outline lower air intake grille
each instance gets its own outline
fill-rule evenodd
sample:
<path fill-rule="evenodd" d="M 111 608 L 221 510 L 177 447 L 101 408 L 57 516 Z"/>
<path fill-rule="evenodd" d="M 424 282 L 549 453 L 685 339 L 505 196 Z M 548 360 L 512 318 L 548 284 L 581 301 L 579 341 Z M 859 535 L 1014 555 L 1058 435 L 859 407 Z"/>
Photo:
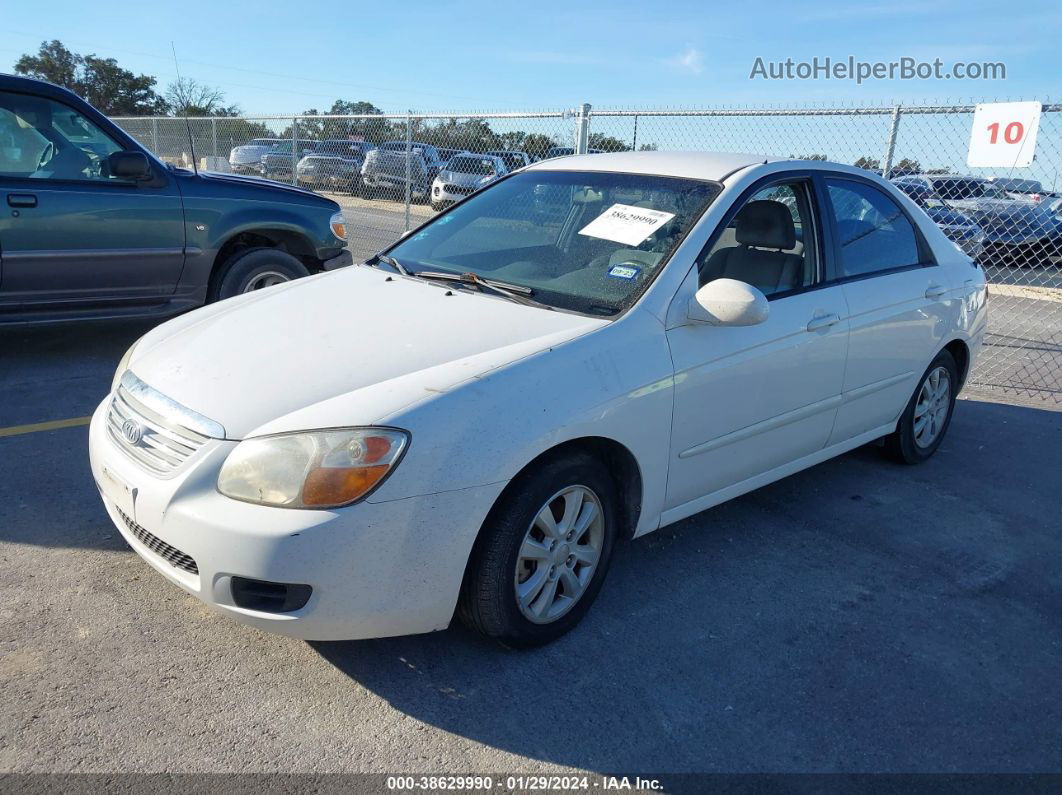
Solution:
<path fill-rule="evenodd" d="M 136 523 L 121 510 L 116 508 L 123 521 L 131 533 L 143 544 L 153 552 L 173 566 L 190 573 L 198 575 L 198 566 L 193 558 L 161 540 Z"/>

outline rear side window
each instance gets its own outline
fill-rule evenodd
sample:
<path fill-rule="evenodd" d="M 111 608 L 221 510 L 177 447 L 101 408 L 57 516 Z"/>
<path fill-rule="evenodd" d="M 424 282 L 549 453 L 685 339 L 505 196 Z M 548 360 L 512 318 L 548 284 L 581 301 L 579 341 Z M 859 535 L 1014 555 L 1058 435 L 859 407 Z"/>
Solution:
<path fill-rule="evenodd" d="M 840 276 L 845 277 L 860 276 L 897 268 L 920 264 L 918 237 L 911 223 L 893 200 L 883 192 L 868 184 L 854 181 L 826 179 L 826 186 L 832 209 L 836 237 L 838 242 Z"/>

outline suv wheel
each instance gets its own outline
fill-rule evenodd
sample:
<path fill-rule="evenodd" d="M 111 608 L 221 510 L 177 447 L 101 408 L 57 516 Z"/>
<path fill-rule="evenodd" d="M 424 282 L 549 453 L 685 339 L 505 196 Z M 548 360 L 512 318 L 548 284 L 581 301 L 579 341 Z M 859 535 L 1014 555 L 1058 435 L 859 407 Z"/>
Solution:
<path fill-rule="evenodd" d="M 552 460 L 521 477 L 489 514 L 470 558 L 458 608 L 462 621 L 471 628 L 514 649 L 546 644 L 572 629 L 588 611 L 603 583 L 611 558 L 616 531 L 616 488 L 608 471 L 599 460 L 583 452 Z"/>
<path fill-rule="evenodd" d="M 277 249 L 265 248 L 258 248 L 235 253 L 223 266 L 220 274 L 211 290 L 210 300 L 215 301 L 254 291 L 309 275 L 305 266 L 293 256 Z"/>

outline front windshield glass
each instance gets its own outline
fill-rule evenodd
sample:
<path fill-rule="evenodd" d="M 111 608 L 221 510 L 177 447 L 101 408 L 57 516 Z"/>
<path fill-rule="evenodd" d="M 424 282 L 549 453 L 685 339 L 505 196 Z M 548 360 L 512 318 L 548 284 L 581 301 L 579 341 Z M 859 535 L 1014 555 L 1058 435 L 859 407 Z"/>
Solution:
<path fill-rule="evenodd" d="M 627 309 L 662 269 L 671 253 L 720 190 L 716 183 L 680 178 L 614 173 L 529 171 L 498 181 L 440 216 L 386 252 L 410 271 L 439 271 L 457 274 L 473 273 L 482 278 L 530 288 L 535 300 L 558 308 L 588 314 L 610 316 Z"/>
<path fill-rule="evenodd" d="M 934 187 L 943 200 L 963 200 L 983 198 L 1004 199 L 1010 198 L 1003 192 L 989 182 L 973 179 L 957 179 L 953 180 L 937 180 Z"/>
<path fill-rule="evenodd" d="M 487 175 L 494 175 L 496 171 L 494 160 L 465 156 L 458 156 L 451 159 L 447 166 L 447 170 L 464 174 Z"/>

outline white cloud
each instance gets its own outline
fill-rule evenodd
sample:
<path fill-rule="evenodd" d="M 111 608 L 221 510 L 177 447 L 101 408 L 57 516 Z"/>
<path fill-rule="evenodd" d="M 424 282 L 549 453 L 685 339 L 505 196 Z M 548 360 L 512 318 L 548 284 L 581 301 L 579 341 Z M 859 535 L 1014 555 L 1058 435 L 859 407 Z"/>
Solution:
<path fill-rule="evenodd" d="M 703 62 L 703 55 L 701 51 L 692 46 L 687 46 L 682 52 L 666 60 L 666 63 L 674 69 L 692 74 L 698 74 L 702 73 L 704 67 Z"/>

